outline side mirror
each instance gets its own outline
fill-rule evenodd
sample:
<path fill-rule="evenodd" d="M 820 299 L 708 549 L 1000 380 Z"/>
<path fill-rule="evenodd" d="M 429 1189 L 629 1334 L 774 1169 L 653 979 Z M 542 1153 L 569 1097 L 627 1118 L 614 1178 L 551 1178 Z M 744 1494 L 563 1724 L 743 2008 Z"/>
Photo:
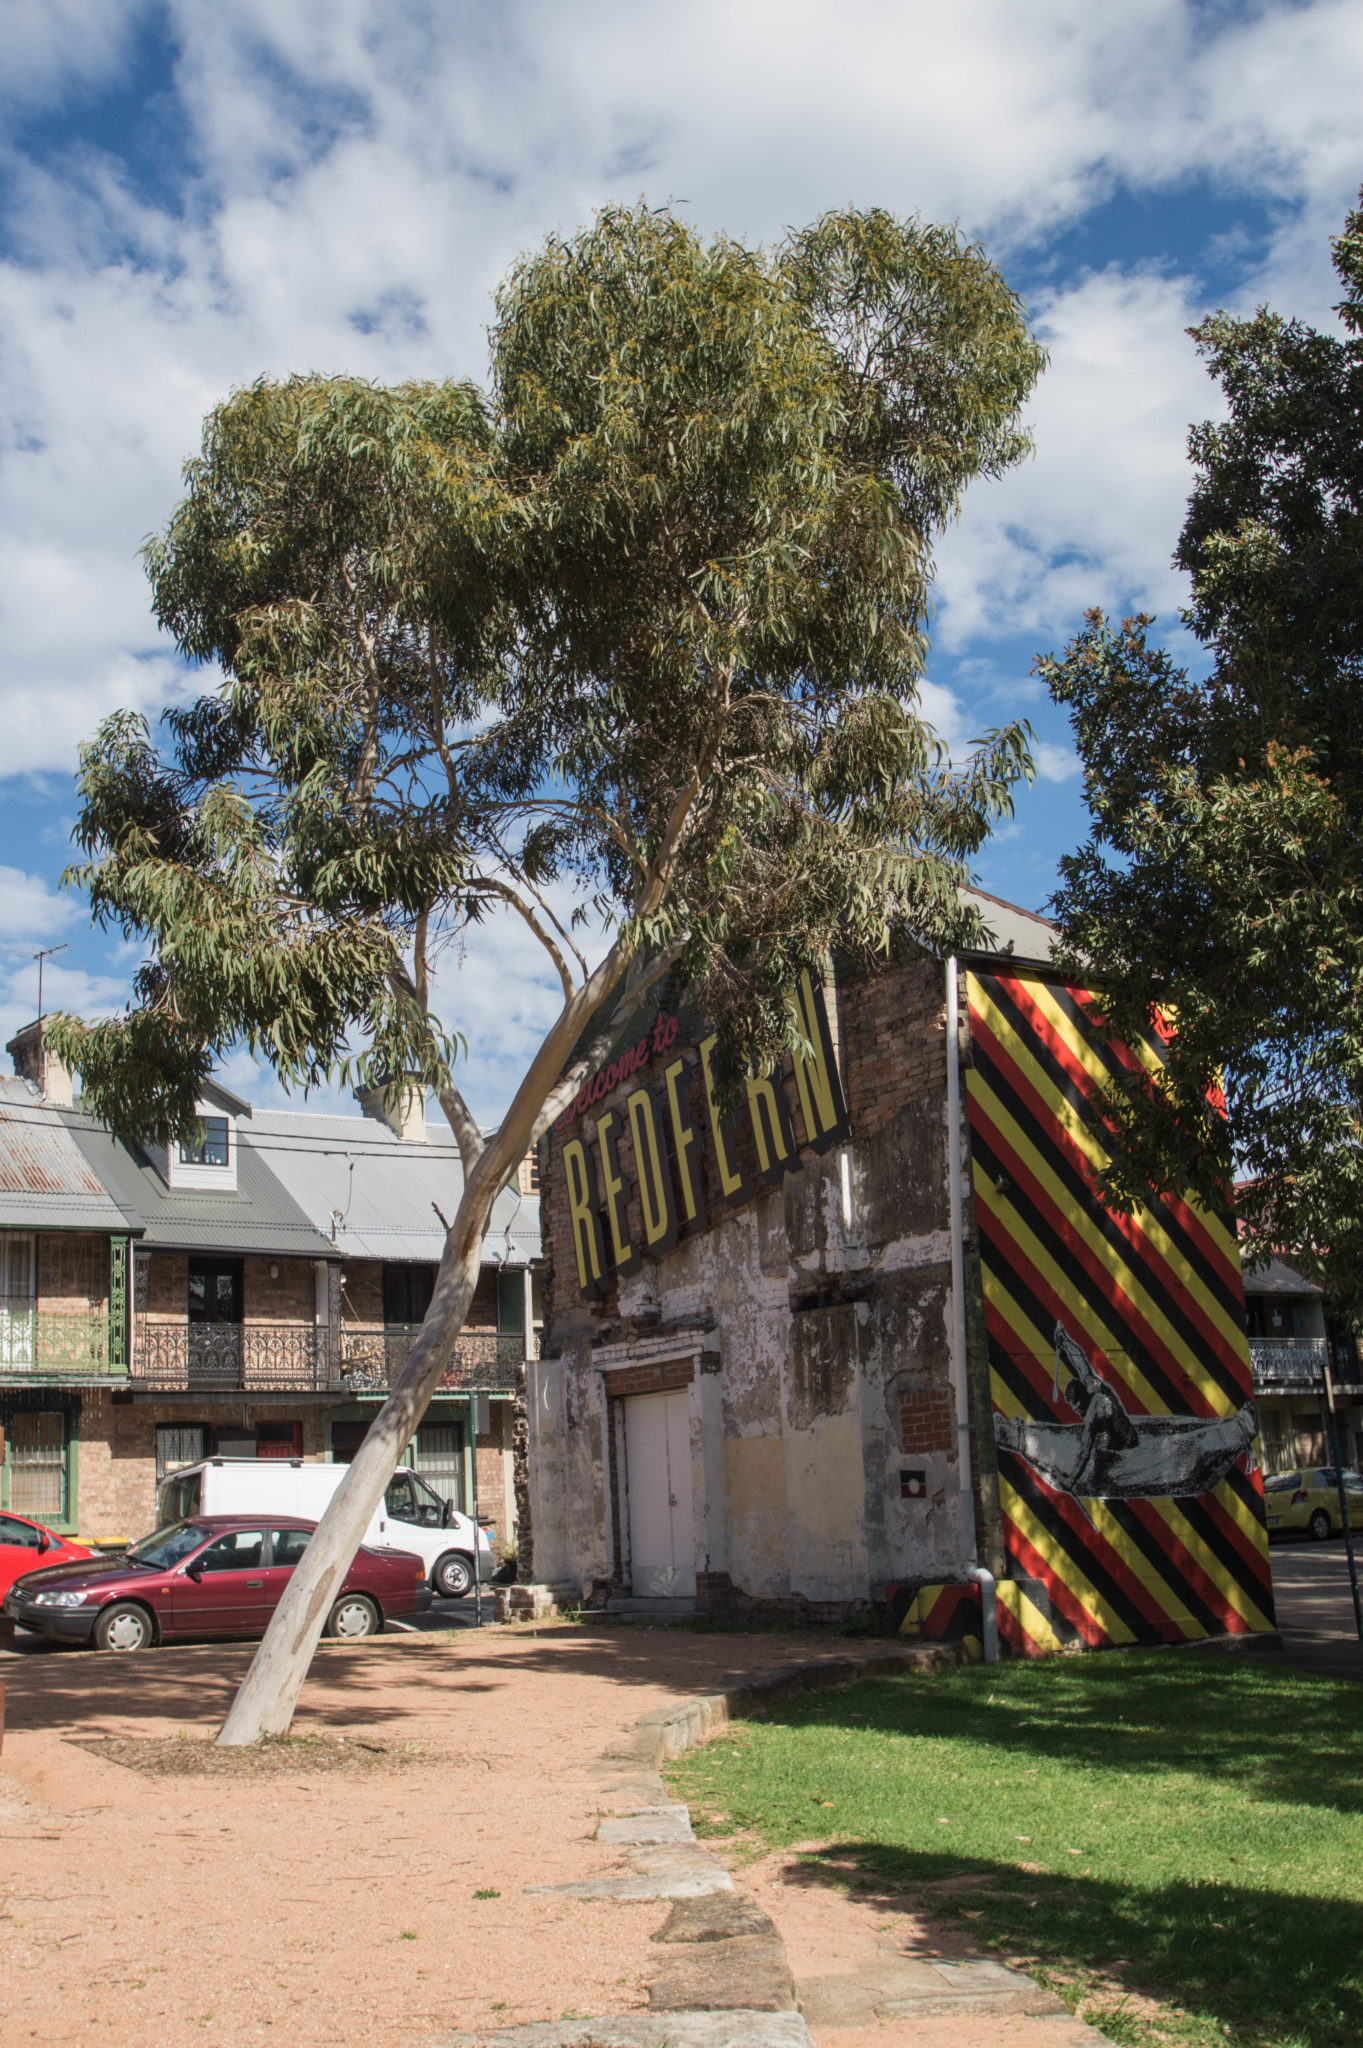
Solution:
<path fill-rule="evenodd" d="M 451 1500 L 446 1499 L 442 1501 L 440 1526 L 444 1528 L 450 1525 L 453 1515 L 453 1504 Z"/>
<path fill-rule="evenodd" d="M 46 1532 L 40 1530 L 38 1533 L 37 1549 L 40 1554 L 44 1553 L 50 1546 Z"/>
<path fill-rule="evenodd" d="M 194 1560 L 185 1567 L 185 1575 L 198 1583 L 202 1578 L 205 1568 L 202 1560 Z"/>

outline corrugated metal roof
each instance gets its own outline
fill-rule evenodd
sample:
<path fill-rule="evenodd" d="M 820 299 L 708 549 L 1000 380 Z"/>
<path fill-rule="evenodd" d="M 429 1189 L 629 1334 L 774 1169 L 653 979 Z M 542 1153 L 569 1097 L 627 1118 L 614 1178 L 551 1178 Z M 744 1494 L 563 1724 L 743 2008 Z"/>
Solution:
<path fill-rule="evenodd" d="M 241 1153 L 257 1152 L 319 1231 L 331 1240 L 334 1224 L 336 1248 L 350 1257 L 410 1261 L 439 1261 L 446 1233 L 435 1208 L 452 1220 L 465 1181 L 457 1146 L 444 1123 L 428 1122 L 426 1143 L 404 1141 L 377 1119 L 316 1113 L 257 1109 L 238 1133 Z M 485 1241 L 485 1260 L 494 1263 L 526 1264 L 540 1255 L 539 1198 L 505 1191 L 498 1197 Z"/>
<path fill-rule="evenodd" d="M 31 1082 L 15 1077 L 0 1076 L 0 1227 L 110 1231 L 124 1233 L 136 1225 L 121 1208 L 72 1137 L 57 1106 L 45 1102 Z"/>
<path fill-rule="evenodd" d="M 1324 1291 L 1285 1263 L 1275 1258 L 1270 1258 L 1265 1264 L 1243 1268 L 1243 1284 L 1246 1294 L 1261 1295 L 1289 1295 L 1319 1297 Z"/>
<path fill-rule="evenodd" d="M 150 1248 L 289 1255 L 316 1258 L 335 1255 L 334 1247 L 313 1225 L 265 1163 L 238 1139 L 237 1189 L 226 1191 L 169 1188 L 147 1158 L 77 1111 L 63 1112 L 72 1136 L 90 1165 L 128 1210 L 143 1219 L 143 1243 Z"/>

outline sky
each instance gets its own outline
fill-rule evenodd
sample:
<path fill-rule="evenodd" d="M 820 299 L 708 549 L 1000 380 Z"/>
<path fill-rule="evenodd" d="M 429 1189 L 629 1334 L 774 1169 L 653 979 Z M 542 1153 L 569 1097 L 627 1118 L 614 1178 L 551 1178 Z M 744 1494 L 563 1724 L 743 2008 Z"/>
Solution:
<path fill-rule="evenodd" d="M 1085 821 L 1069 728 L 1030 671 L 1037 651 L 1063 648 L 1088 607 L 1154 611 L 1176 645 L 1185 587 L 1171 560 L 1189 487 L 1186 434 L 1218 401 L 1185 329 L 1210 310 L 1268 304 L 1328 328 L 1336 293 L 1328 246 L 1363 184 L 1363 9 L 1353 0 L 1127 0 L 1118 8 L 1080 0 L 671 0 L 213 0 L 0 0 L 0 849 L 0 1044 L 37 1012 L 37 948 L 65 945 L 45 967 L 43 1001 L 94 1016 L 123 1002 L 137 955 L 58 884 L 71 851 L 78 746 L 115 706 L 157 714 L 202 687 L 153 624 L 138 548 L 169 516 L 208 408 L 257 375 L 339 371 L 380 379 L 484 375 L 492 292 L 516 255 L 617 200 L 676 205 L 701 230 L 762 242 L 848 203 L 954 222 L 984 245 L 1025 304 L 1051 360 L 1029 409 L 1036 455 L 1002 480 L 974 486 L 939 546 L 925 706 L 954 747 L 1014 716 L 1033 721 L 1039 777 L 976 864 L 986 890 L 1043 909 Z M 468 1095 L 484 1120 L 498 1116 L 556 1004 L 536 943 L 516 921 L 490 926 L 444 974 L 442 1014 L 469 1039 Z M 226 1077 L 262 1102 L 277 1099 L 273 1082 L 236 1055 Z"/>

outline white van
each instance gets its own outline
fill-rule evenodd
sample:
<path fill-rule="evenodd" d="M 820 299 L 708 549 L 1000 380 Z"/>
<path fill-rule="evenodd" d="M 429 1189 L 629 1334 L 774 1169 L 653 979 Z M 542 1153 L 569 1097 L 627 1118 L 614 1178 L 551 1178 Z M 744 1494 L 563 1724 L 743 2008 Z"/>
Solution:
<path fill-rule="evenodd" d="M 158 1488 L 158 1520 L 162 1527 L 199 1514 L 281 1514 L 318 1522 L 349 1469 L 346 1464 L 216 1457 L 173 1470 Z M 444 1598 L 462 1598 L 474 1585 L 475 1569 L 486 1583 L 494 1567 L 488 1535 L 409 1468 L 398 1468 L 362 1540 L 369 1547 L 415 1553 L 425 1562 L 432 1591 Z"/>

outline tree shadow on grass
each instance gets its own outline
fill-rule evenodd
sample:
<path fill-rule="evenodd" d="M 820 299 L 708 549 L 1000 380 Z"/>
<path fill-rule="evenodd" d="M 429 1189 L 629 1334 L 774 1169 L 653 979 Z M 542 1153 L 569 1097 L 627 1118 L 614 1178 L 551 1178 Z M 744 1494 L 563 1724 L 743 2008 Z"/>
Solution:
<path fill-rule="evenodd" d="M 847 1887 L 873 1900 L 878 1910 L 970 1914 L 971 1935 L 984 1947 L 999 1947 L 1047 1972 L 1090 1974 L 1140 1996 L 1156 1998 L 1231 2030 L 1230 2039 L 1250 2044 L 1290 2043 L 1296 2048 L 1356 2048 L 1363 2039 L 1363 1905 L 1351 1901 L 1206 1883 L 1173 1883 L 1151 1889 L 1058 1874 L 1027 1874 L 1005 1863 L 915 1852 L 872 1842 L 845 1841 L 805 1857 L 784 1881 Z"/>
<path fill-rule="evenodd" d="M 791 1726 L 831 1725 L 986 1745 L 997 1754 L 1133 1775 L 1182 1773 L 1234 1780 L 1260 1799 L 1363 1813 L 1363 1692 L 1351 1684 L 1231 1659 L 1192 1659 L 1175 1650 L 1121 1652 L 871 1679 L 836 1693 L 807 1695 L 762 1714 L 764 1723 Z"/>

